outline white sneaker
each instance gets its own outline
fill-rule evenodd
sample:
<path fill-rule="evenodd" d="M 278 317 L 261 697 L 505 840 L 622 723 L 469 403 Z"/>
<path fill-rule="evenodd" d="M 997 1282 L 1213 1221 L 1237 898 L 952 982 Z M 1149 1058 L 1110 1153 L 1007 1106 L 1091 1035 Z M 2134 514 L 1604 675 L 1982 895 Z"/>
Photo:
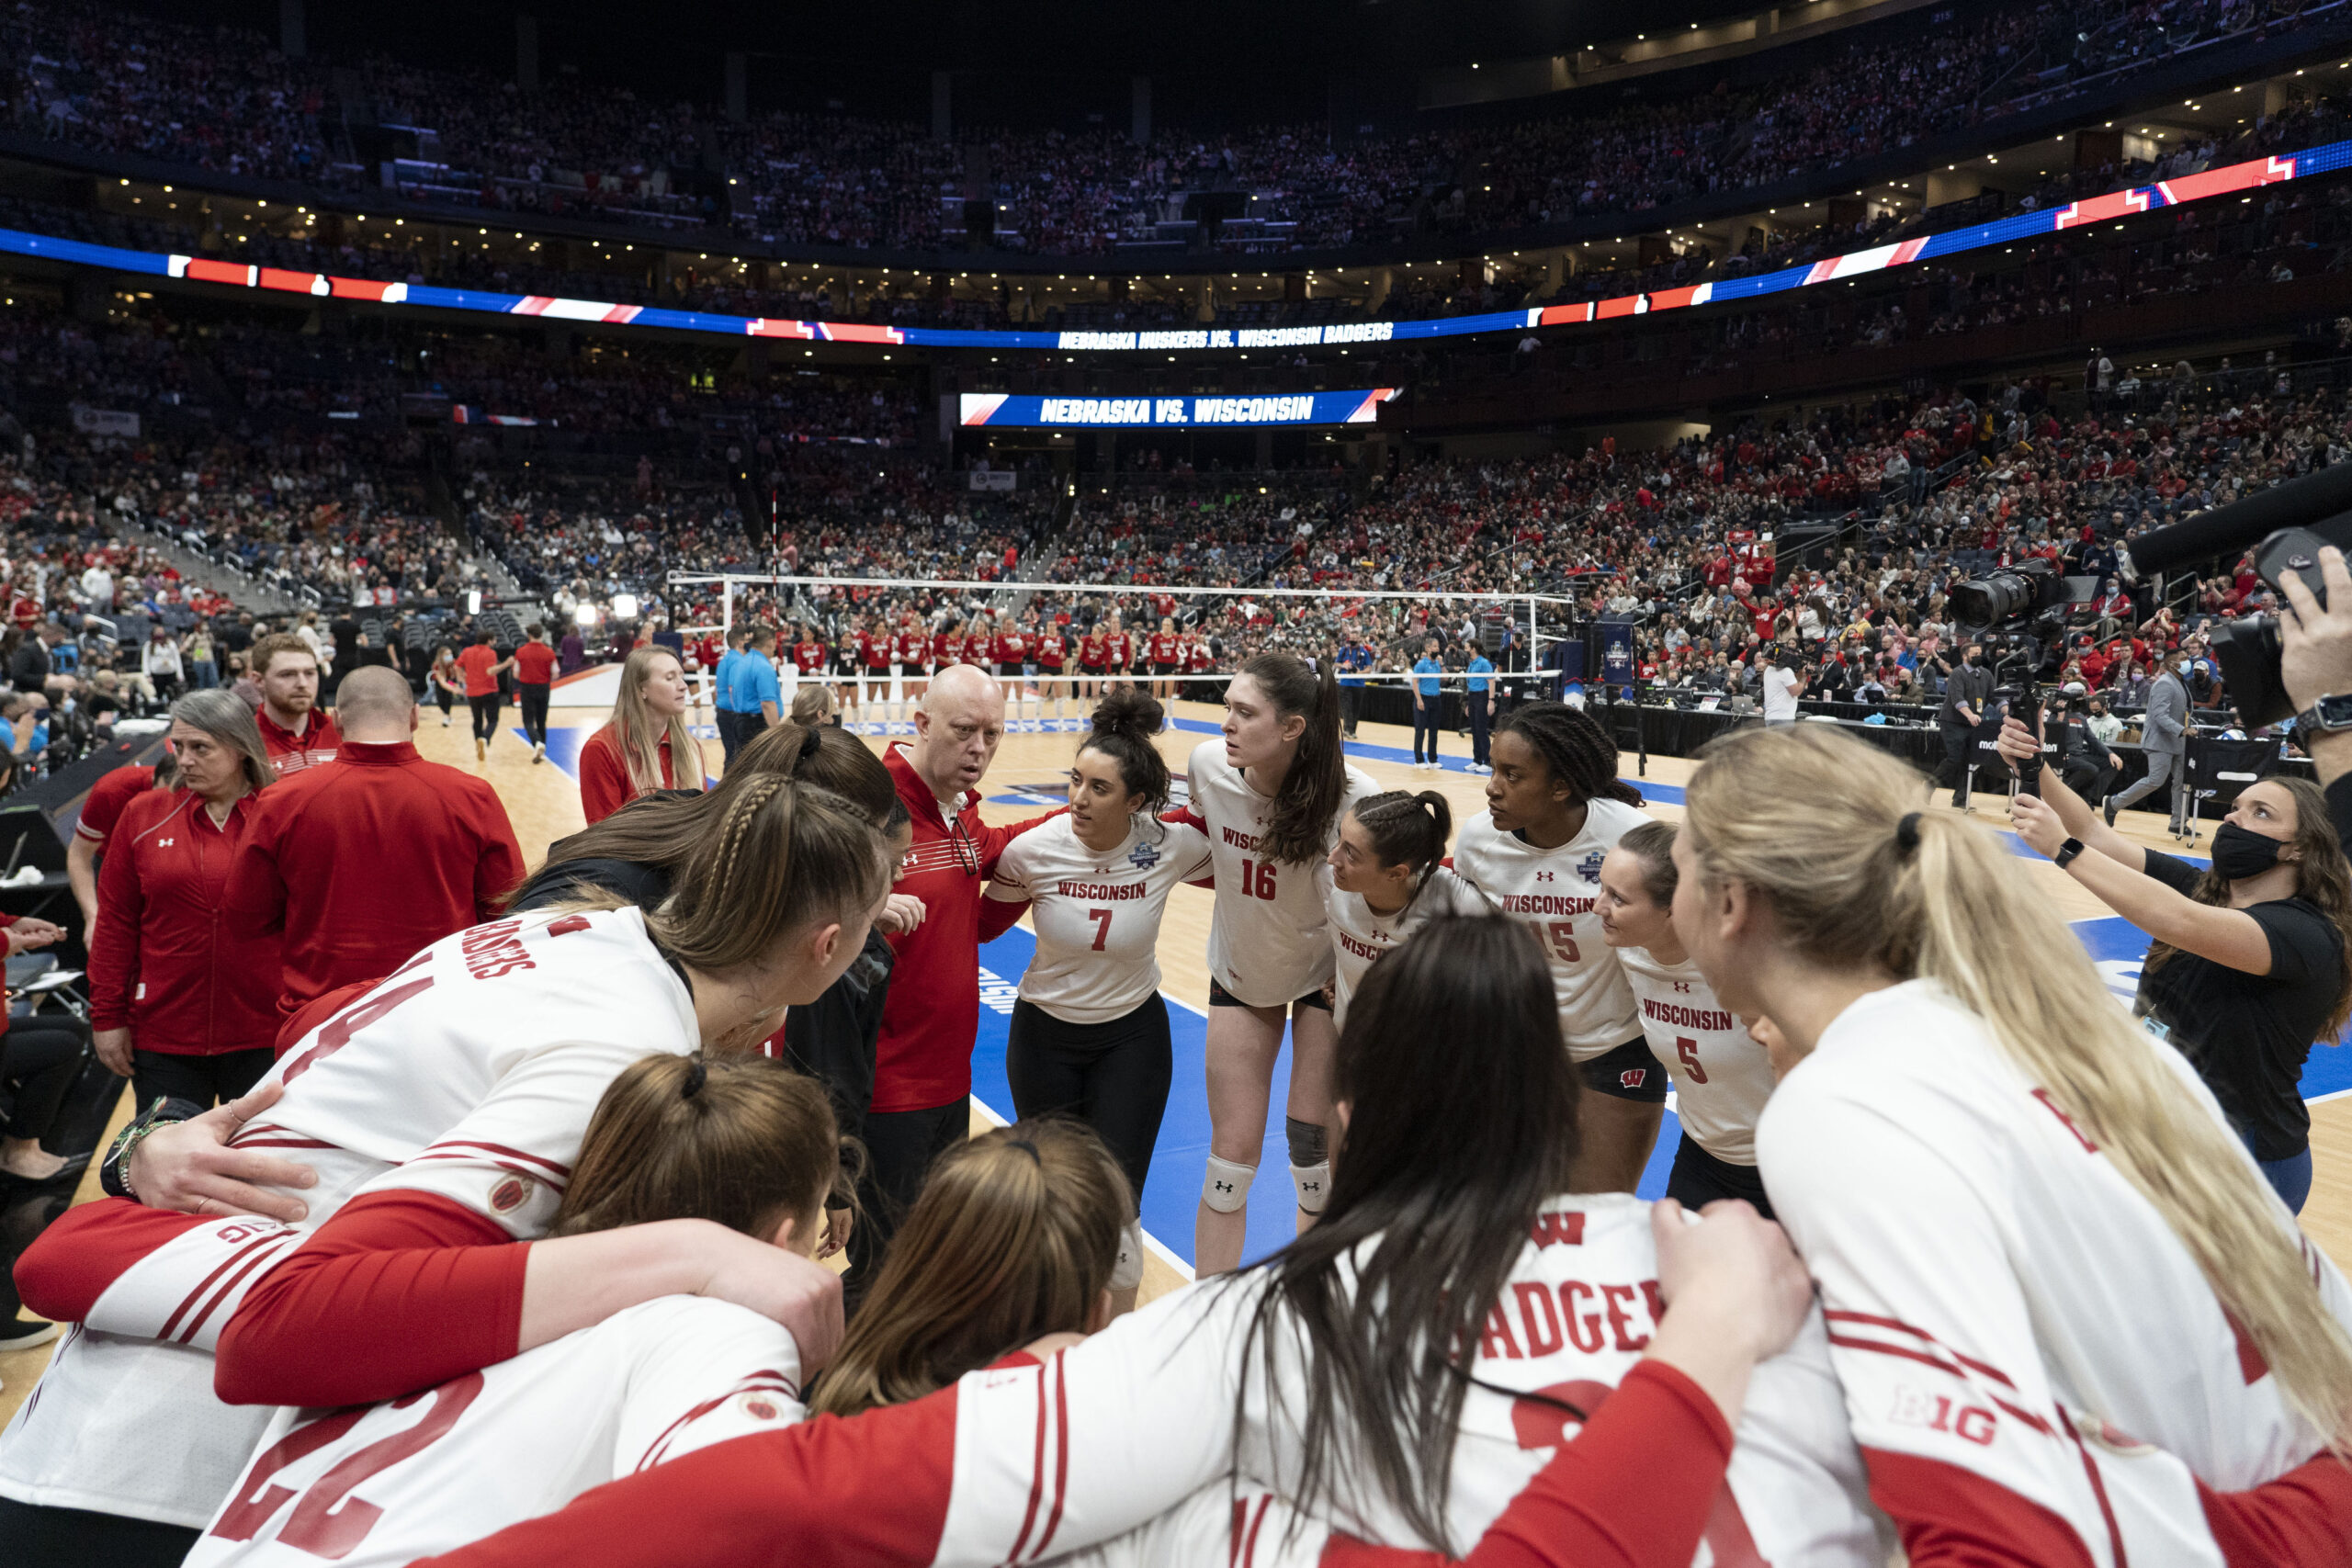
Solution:
<path fill-rule="evenodd" d="M 535 764 L 542 761 L 546 754 L 546 747 L 544 742 L 535 743 L 532 761 Z"/>
<path fill-rule="evenodd" d="M 452 722 L 450 714 L 445 713 L 443 716 L 443 728 L 449 728 Z"/>

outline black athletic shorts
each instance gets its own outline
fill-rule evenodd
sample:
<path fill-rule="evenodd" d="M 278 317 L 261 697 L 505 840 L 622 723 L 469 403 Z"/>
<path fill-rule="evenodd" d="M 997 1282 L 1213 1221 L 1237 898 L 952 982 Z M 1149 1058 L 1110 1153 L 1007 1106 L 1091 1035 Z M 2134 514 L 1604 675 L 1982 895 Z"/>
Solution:
<path fill-rule="evenodd" d="M 1091 679 L 1103 678 L 1108 672 L 1108 666 L 1100 664 L 1081 664 L 1079 671 L 1082 676 Z"/>
<path fill-rule="evenodd" d="M 1152 675 L 1157 678 L 1171 677 L 1181 672 L 1181 666 L 1173 662 L 1154 661 L 1150 667 Z"/>
<path fill-rule="evenodd" d="M 1213 1007 L 1247 1007 L 1251 1006 L 1235 997 L 1212 977 L 1210 1000 Z M 1287 1006 L 1291 1009 L 1314 1008 L 1329 1012 L 1332 1010 L 1331 1004 L 1325 999 L 1322 991 L 1318 988 L 1296 998 Z"/>
<path fill-rule="evenodd" d="M 1710 1155 L 1684 1129 L 1673 1161 L 1666 1194 L 1693 1211 L 1719 1199 L 1744 1199 L 1767 1219 L 1774 1216 L 1757 1166 L 1735 1164 Z"/>
<path fill-rule="evenodd" d="M 1664 1104 L 1670 1084 L 1669 1076 L 1649 1049 L 1645 1038 L 1639 1037 L 1577 1066 L 1585 1088 L 1589 1090 L 1646 1104 Z"/>

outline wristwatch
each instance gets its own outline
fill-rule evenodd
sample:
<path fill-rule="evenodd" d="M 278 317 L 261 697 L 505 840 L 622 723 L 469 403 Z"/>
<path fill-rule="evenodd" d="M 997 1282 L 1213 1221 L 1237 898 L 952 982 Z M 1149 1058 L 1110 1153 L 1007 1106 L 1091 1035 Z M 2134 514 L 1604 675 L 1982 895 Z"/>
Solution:
<path fill-rule="evenodd" d="M 2052 864 L 2061 869 L 2065 868 L 2085 851 L 2085 845 L 2077 839 L 2069 836 L 2062 844 L 2052 858 Z"/>
<path fill-rule="evenodd" d="M 2299 732 L 2335 733 L 2352 730 L 2352 694 L 2332 694 L 2322 696 L 2310 707 L 2296 715 L 2293 722 Z"/>
<path fill-rule="evenodd" d="M 109 1147 L 100 1167 L 101 1189 L 110 1195 L 140 1201 L 127 1175 L 130 1156 L 146 1136 L 158 1127 L 193 1119 L 206 1109 L 193 1101 L 158 1096 L 147 1109 L 125 1126 Z"/>

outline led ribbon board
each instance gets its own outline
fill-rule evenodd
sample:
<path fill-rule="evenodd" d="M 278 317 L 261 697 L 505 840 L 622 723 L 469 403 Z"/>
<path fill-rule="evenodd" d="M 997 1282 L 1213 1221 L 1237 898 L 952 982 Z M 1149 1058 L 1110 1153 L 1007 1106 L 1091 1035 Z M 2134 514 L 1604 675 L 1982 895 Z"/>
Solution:
<path fill-rule="evenodd" d="M 1760 297 L 1981 249 L 2352 167 L 2352 140 L 2234 164 L 1757 276 L 1566 304 L 1441 319 L 1267 328 L 1192 328 L 1125 331 L 973 331 L 746 317 L 616 303 L 357 279 L 178 254 L 148 253 L 0 228 L 0 251 L 129 273 L 377 303 L 794 341 L 957 348 L 1012 348 L 1078 353 L 1224 351 L 1342 345 L 1472 335 L 1592 321 Z"/>
<path fill-rule="evenodd" d="M 958 395 L 958 424 L 968 427 L 1071 429 L 1238 427 L 1372 423 L 1378 405 L 1397 395 L 1398 388 L 1279 394 L 1115 397 L 1076 397 L 975 393 Z"/>

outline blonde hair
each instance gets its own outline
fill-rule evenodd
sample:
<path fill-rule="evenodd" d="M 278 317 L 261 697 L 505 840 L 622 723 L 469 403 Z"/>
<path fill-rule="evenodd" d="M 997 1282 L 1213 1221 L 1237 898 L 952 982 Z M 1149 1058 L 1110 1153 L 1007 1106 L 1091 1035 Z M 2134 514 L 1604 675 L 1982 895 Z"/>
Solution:
<path fill-rule="evenodd" d="M 2324 1305 L 2293 1230 L 2281 1224 L 2277 1201 L 2226 1127 L 2210 1112 L 2111 995 L 2062 917 L 2029 886 L 2016 860 L 1993 837 L 1951 810 L 1919 810 L 1921 776 L 1886 753 L 1817 726 L 1736 733 L 1709 746 L 1688 788 L 1682 830 L 1706 885 L 1743 882 L 1768 899 L 1790 944 L 1812 962 L 1836 969 L 1883 968 L 1899 979 L 1931 978 L 1984 1022 L 2020 1072 L 2052 1099 L 2154 1207 L 2196 1262 L 2220 1303 L 2267 1361 L 2285 1401 L 2340 1454 L 2352 1440 L 2352 1341 Z M 1917 849 L 1905 853 L 1897 836 L 1905 817 L 1916 818 Z"/>
<path fill-rule="evenodd" d="M 625 760 L 633 795 L 643 795 L 667 787 L 701 791 L 706 788 L 706 773 L 699 742 L 695 739 L 683 713 L 664 720 L 652 712 L 642 694 L 655 660 L 666 658 L 684 664 L 675 652 L 662 647 L 640 647 L 630 651 L 623 666 L 618 693 L 609 722 L 616 750 Z M 671 750 L 673 784 L 663 784 L 659 748 L 666 738 Z"/>
<path fill-rule="evenodd" d="M 1115 1269 L 1121 1230 L 1135 1218 L 1135 1202 L 1120 1166 L 1091 1130 L 1075 1121 L 1023 1121 L 956 1145 L 939 1156 L 836 1355 L 812 1390 L 810 1415 L 846 1415 L 922 1397 L 1049 1333 L 1084 1331 Z"/>
<path fill-rule="evenodd" d="M 792 702 L 788 717 L 791 724 L 806 728 L 814 728 L 828 722 L 834 712 L 835 701 L 831 687 L 819 683 L 804 683 L 798 689 Z"/>
<path fill-rule="evenodd" d="M 896 868 L 873 816 L 836 794 L 769 773 L 747 779 L 708 822 L 698 822 L 692 845 L 673 874 L 673 891 L 647 918 L 647 929 L 668 953 L 688 965 L 714 974 L 763 960 L 776 942 L 791 932 L 832 920 L 846 924 L 866 917 L 880 905 Z"/>

